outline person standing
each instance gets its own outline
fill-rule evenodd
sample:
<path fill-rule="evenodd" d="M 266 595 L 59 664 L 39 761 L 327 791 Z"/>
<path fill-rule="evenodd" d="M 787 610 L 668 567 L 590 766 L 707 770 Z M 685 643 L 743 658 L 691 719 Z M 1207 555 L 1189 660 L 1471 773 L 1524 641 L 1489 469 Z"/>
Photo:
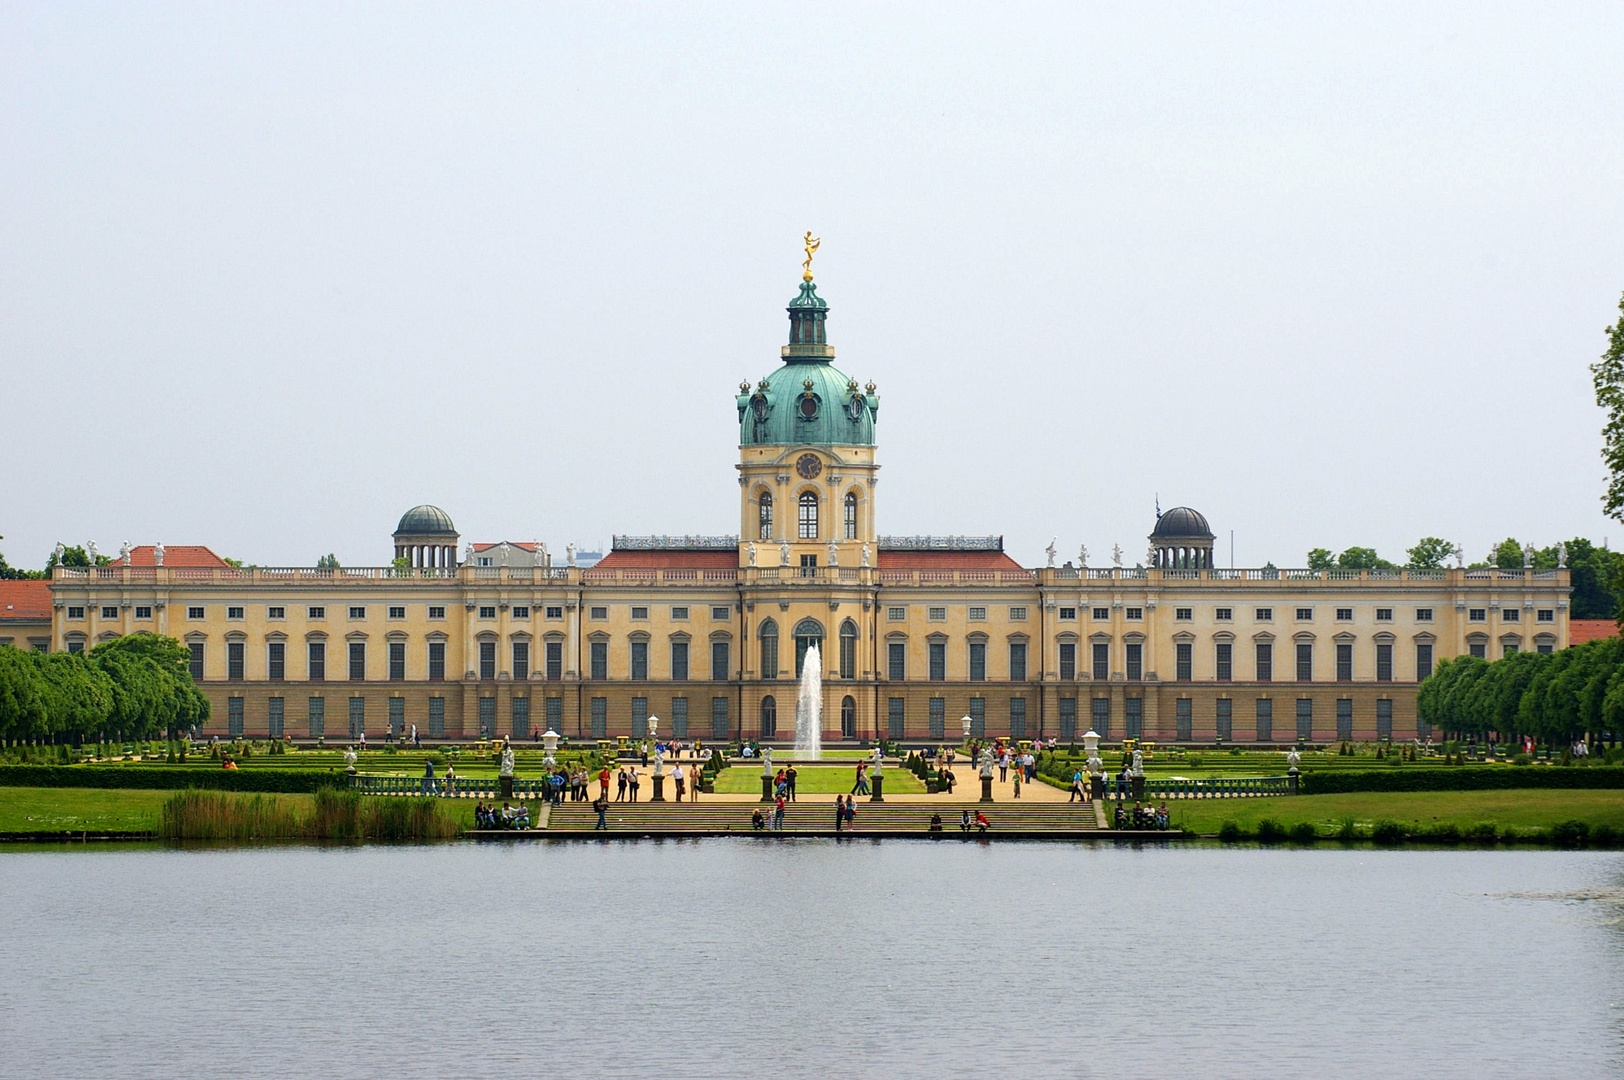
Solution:
<path fill-rule="evenodd" d="M 703 781 L 703 770 L 699 764 L 695 764 L 690 767 L 689 802 L 697 802 L 700 794 Z"/>
<path fill-rule="evenodd" d="M 1007 782 L 1007 771 L 1009 763 L 1009 756 L 1007 750 L 1000 753 L 998 758 L 999 772 L 999 783 Z"/>
<path fill-rule="evenodd" d="M 605 790 L 599 796 L 593 805 L 597 815 L 597 820 L 593 831 L 607 830 L 606 813 L 609 804 Z"/>
<path fill-rule="evenodd" d="M 616 801 L 625 801 L 628 783 L 628 779 L 625 767 L 624 766 L 619 769 L 617 776 L 617 790 Z"/>
<path fill-rule="evenodd" d="M 1077 801 L 1087 801 L 1083 775 L 1080 767 L 1074 773 L 1068 802 Z"/>
<path fill-rule="evenodd" d="M 835 831 L 837 835 L 841 834 L 843 829 L 845 809 L 844 804 L 845 796 L 838 794 L 835 806 Z"/>
<path fill-rule="evenodd" d="M 855 807 L 854 800 L 848 796 L 846 803 L 845 812 L 846 825 L 848 833 L 855 833 Z"/>
<path fill-rule="evenodd" d="M 635 803 L 637 800 L 640 783 L 638 768 L 634 765 L 629 768 L 629 776 L 628 780 L 630 796 L 630 802 Z"/>
<path fill-rule="evenodd" d="M 600 786 L 600 795 L 607 800 L 607 792 L 609 784 L 610 771 L 606 762 L 600 769 L 598 775 Z"/>
<path fill-rule="evenodd" d="M 786 800 L 783 794 L 779 794 L 776 800 L 773 817 L 773 831 L 782 831 L 785 813 Z"/>
<path fill-rule="evenodd" d="M 796 785 L 798 773 L 792 762 L 786 771 L 787 794 L 790 801 L 796 801 Z"/>
<path fill-rule="evenodd" d="M 674 786 L 675 801 L 679 803 L 684 802 L 686 777 L 682 767 L 674 762 L 671 768 L 671 776 Z"/>
<path fill-rule="evenodd" d="M 446 766 L 444 781 L 444 791 L 447 797 L 454 797 L 455 774 L 454 767 L 449 761 Z"/>
<path fill-rule="evenodd" d="M 1019 799 L 1021 790 L 1022 776 L 1024 771 L 1018 764 L 1013 779 L 1013 798 Z"/>
<path fill-rule="evenodd" d="M 432 759 L 425 758 L 425 766 L 421 784 L 422 794 L 427 795 L 433 794 L 434 786 L 434 765 Z"/>

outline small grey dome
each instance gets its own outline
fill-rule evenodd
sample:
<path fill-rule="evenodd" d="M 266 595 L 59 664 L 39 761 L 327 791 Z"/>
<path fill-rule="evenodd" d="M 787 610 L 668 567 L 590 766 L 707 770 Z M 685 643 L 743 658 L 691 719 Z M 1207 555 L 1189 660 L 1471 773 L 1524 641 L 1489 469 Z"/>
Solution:
<path fill-rule="evenodd" d="M 396 530 L 396 535 L 429 536 L 436 535 L 457 536 L 457 531 L 452 521 L 446 512 L 435 506 L 425 504 L 414 507 L 402 516 Z"/>
<path fill-rule="evenodd" d="M 1154 539 L 1193 539 L 1212 540 L 1214 536 L 1210 529 L 1206 518 L 1199 512 L 1187 507 L 1175 507 L 1162 514 L 1157 520 L 1150 537 Z"/>

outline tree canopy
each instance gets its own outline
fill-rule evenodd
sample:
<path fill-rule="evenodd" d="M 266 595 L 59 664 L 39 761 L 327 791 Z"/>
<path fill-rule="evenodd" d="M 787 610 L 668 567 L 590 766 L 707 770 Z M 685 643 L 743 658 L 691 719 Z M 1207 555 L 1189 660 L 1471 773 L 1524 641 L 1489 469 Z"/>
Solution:
<path fill-rule="evenodd" d="M 0 646 L 0 738 L 11 740 L 40 740 L 62 735 L 81 736 L 114 733 L 133 738 L 145 738 L 202 724 L 210 714 L 209 702 L 190 677 L 187 649 L 175 638 L 139 632 L 109 641 L 84 654 L 26 652 L 10 646 Z"/>
<path fill-rule="evenodd" d="M 1421 722 L 1451 733 L 1483 735 L 1491 730 L 1507 736 L 1529 735 L 1546 742 L 1567 742 L 1593 732 L 1619 730 L 1624 721 L 1624 639 L 1606 637 L 1553 653 L 1519 652 L 1492 662 L 1468 656 L 1444 660 L 1418 690 L 1417 715 Z"/>
<path fill-rule="evenodd" d="M 1608 340 L 1608 346 L 1598 361 L 1591 368 L 1597 404 L 1605 410 L 1606 420 L 1602 431 L 1604 444 L 1602 454 L 1609 476 L 1607 489 L 1603 497 L 1604 511 L 1611 517 L 1624 522 L 1624 297 L 1618 302 L 1621 315 L 1618 321 L 1604 330 Z"/>

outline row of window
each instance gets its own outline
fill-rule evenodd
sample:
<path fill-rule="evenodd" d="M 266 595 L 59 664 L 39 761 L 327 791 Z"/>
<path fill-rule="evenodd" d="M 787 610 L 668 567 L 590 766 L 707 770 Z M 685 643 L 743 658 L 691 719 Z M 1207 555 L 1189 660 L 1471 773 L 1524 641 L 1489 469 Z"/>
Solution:
<path fill-rule="evenodd" d="M 904 605 L 887 606 L 887 621 L 907 621 L 910 607 Z M 948 616 L 948 606 L 926 606 L 927 621 L 938 622 L 946 621 Z M 966 612 L 969 621 L 985 621 L 988 617 L 988 607 L 981 605 L 967 605 Z M 1026 621 L 1029 616 L 1029 606 L 1011 606 L 1007 609 L 1009 621 Z M 1076 608 L 1060 608 L 1060 617 L 1063 621 L 1076 619 Z"/>
<path fill-rule="evenodd" d="M 710 608 L 712 621 L 729 621 L 732 610 L 730 606 L 717 605 Z M 589 619 L 603 622 L 609 618 L 609 607 L 605 605 L 589 606 Z M 687 621 L 691 615 L 689 606 L 671 606 L 669 615 L 673 621 Z M 563 620 L 565 608 L 561 606 L 544 606 L 541 610 L 545 619 Z M 405 605 L 390 605 L 386 607 L 389 620 L 403 620 L 408 616 Z M 497 605 L 479 605 L 477 609 L 477 618 L 485 620 L 497 618 Z M 135 620 L 152 620 L 153 608 L 149 605 L 136 605 L 133 612 Z M 187 620 L 204 620 L 207 615 L 206 606 L 187 606 Z M 266 618 L 273 621 L 286 619 L 286 608 L 282 606 L 267 606 Z M 307 620 L 326 620 L 326 606 L 307 606 Z M 446 607 L 439 605 L 427 605 L 427 617 L 431 620 L 446 619 Z M 530 606 L 517 605 L 511 608 L 511 618 L 528 620 L 532 615 Z M 631 618 L 635 621 L 649 620 L 649 607 L 634 605 L 630 609 Z M 245 619 L 245 607 L 227 605 L 226 618 L 233 621 Z M 348 613 L 349 620 L 366 620 L 368 608 L 364 606 L 349 606 Z M 68 606 L 66 610 L 68 620 L 83 620 L 86 616 L 86 608 L 82 606 Z M 108 620 L 119 619 L 118 606 L 107 605 L 100 608 L 100 618 Z"/>
<path fill-rule="evenodd" d="M 797 498 L 797 537 L 803 540 L 816 540 L 820 538 L 820 499 L 816 493 L 807 490 Z M 774 539 L 773 516 L 774 499 L 770 491 L 762 489 L 757 496 L 758 510 L 758 540 L 769 541 Z M 843 532 L 844 540 L 859 540 L 858 519 L 858 498 L 855 492 L 848 492 L 844 499 Z"/>

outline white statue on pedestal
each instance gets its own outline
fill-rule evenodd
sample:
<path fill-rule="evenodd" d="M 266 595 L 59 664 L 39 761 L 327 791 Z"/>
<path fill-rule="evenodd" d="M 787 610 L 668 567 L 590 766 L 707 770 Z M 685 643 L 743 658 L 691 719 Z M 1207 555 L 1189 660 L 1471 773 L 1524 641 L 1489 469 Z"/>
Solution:
<path fill-rule="evenodd" d="M 1081 544 L 1079 550 L 1079 567 L 1086 568 L 1087 565 L 1088 551 L 1086 544 Z"/>
<path fill-rule="evenodd" d="M 1089 756 L 1086 762 L 1086 768 L 1090 775 L 1096 777 L 1103 775 L 1103 762 L 1096 752 Z"/>
<path fill-rule="evenodd" d="M 1562 541 L 1557 544 L 1558 550 L 1558 568 L 1567 568 L 1567 558 L 1568 554 L 1566 542 Z"/>
<path fill-rule="evenodd" d="M 1293 747 L 1286 753 L 1286 762 L 1289 768 L 1297 768 L 1300 762 L 1300 755 L 1297 748 Z"/>
<path fill-rule="evenodd" d="M 1122 552 L 1120 544 L 1113 544 L 1112 556 L 1113 566 L 1119 568 L 1122 566 Z"/>
<path fill-rule="evenodd" d="M 861 566 L 866 567 L 870 566 L 870 544 L 864 543 L 861 550 Z"/>
<path fill-rule="evenodd" d="M 1134 777 L 1143 777 L 1143 756 L 1142 751 L 1136 748 L 1133 753 L 1132 757 L 1131 774 Z"/>
<path fill-rule="evenodd" d="M 774 772 L 772 762 L 772 747 L 763 747 L 761 752 L 762 756 L 763 764 L 762 776 L 770 778 L 774 776 Z"/>
<path fill-rule="evenodd" d="M 120 550 L 120 560 L 123 566 L 128 567 L 132 565 L 131 560 L 131 550 L 133 545 L 127 540 L 122 543 Z"/>
<path fill-rule="evenodd" d="M 883 756 L 881 748 L 876 746 L 872 753 L 871 776 L 878 777 L 883 769 Z"/>
<path fill-rule="evenodd" d="M 165 546 L 161 541 L 155 544 L 154 552 L 155 566 L 164 566 Z"/>
<path fill-rule="evenodd" d="M 499 774 L 501 777 L 510 778 L 514 775 L 514 753 L 511 745 L 507 745 L 504 749 L 501 760 Z"/>
<path fill-rule="evenodd" d="M 790 566 L 791 549 L 791 545 L 786 541 L 780 544 L 781 566 L 786 567 Z"/>
<path fill-rule="evenodd" d="M 747 546 L 748 566 L 753 567 L 757 566 L 757 548 L 755 543 L 751 541 Z"/>
<path fill-rule="evenodd" d="M 96 543 L 92 540 L 87 542 L 86 547 L 89 565 L 93 567 L 97 565 L 99 557 Z"/>
<path fill-rule="evenodd" d="M 55 561 L 55 565 L 61 565 L 65 550 L 64 544 L 58 540 L 53 550 L 53 556 Z"/>
<path fill-rule="evenodd" d="M 576 564 L 576 545 L 572 542 L 566 545 L 567 565 L 573 568 Z"/>
<path fill-rule="evenodd" d="M 1046 558 L 1046 564 L 1048 568 L 1054 568 L 1056 563 L 1057 549 L 1057 536 L 1051 539 L 1051 543 L 1045 548 Z"/>
<path fill-rule="evenodd" d="M 987 746 L 981 748 L 978 766 L 980 778 L 984 780 L 989 780 L 993 777 L 994 757 L 991 748 Z"/>
<path fill-rule="evenodd" d="M 838 547 L 836 542 L 831 540 L 828 545 L 828 565 L 835 568 L 838 564 Z"/>

